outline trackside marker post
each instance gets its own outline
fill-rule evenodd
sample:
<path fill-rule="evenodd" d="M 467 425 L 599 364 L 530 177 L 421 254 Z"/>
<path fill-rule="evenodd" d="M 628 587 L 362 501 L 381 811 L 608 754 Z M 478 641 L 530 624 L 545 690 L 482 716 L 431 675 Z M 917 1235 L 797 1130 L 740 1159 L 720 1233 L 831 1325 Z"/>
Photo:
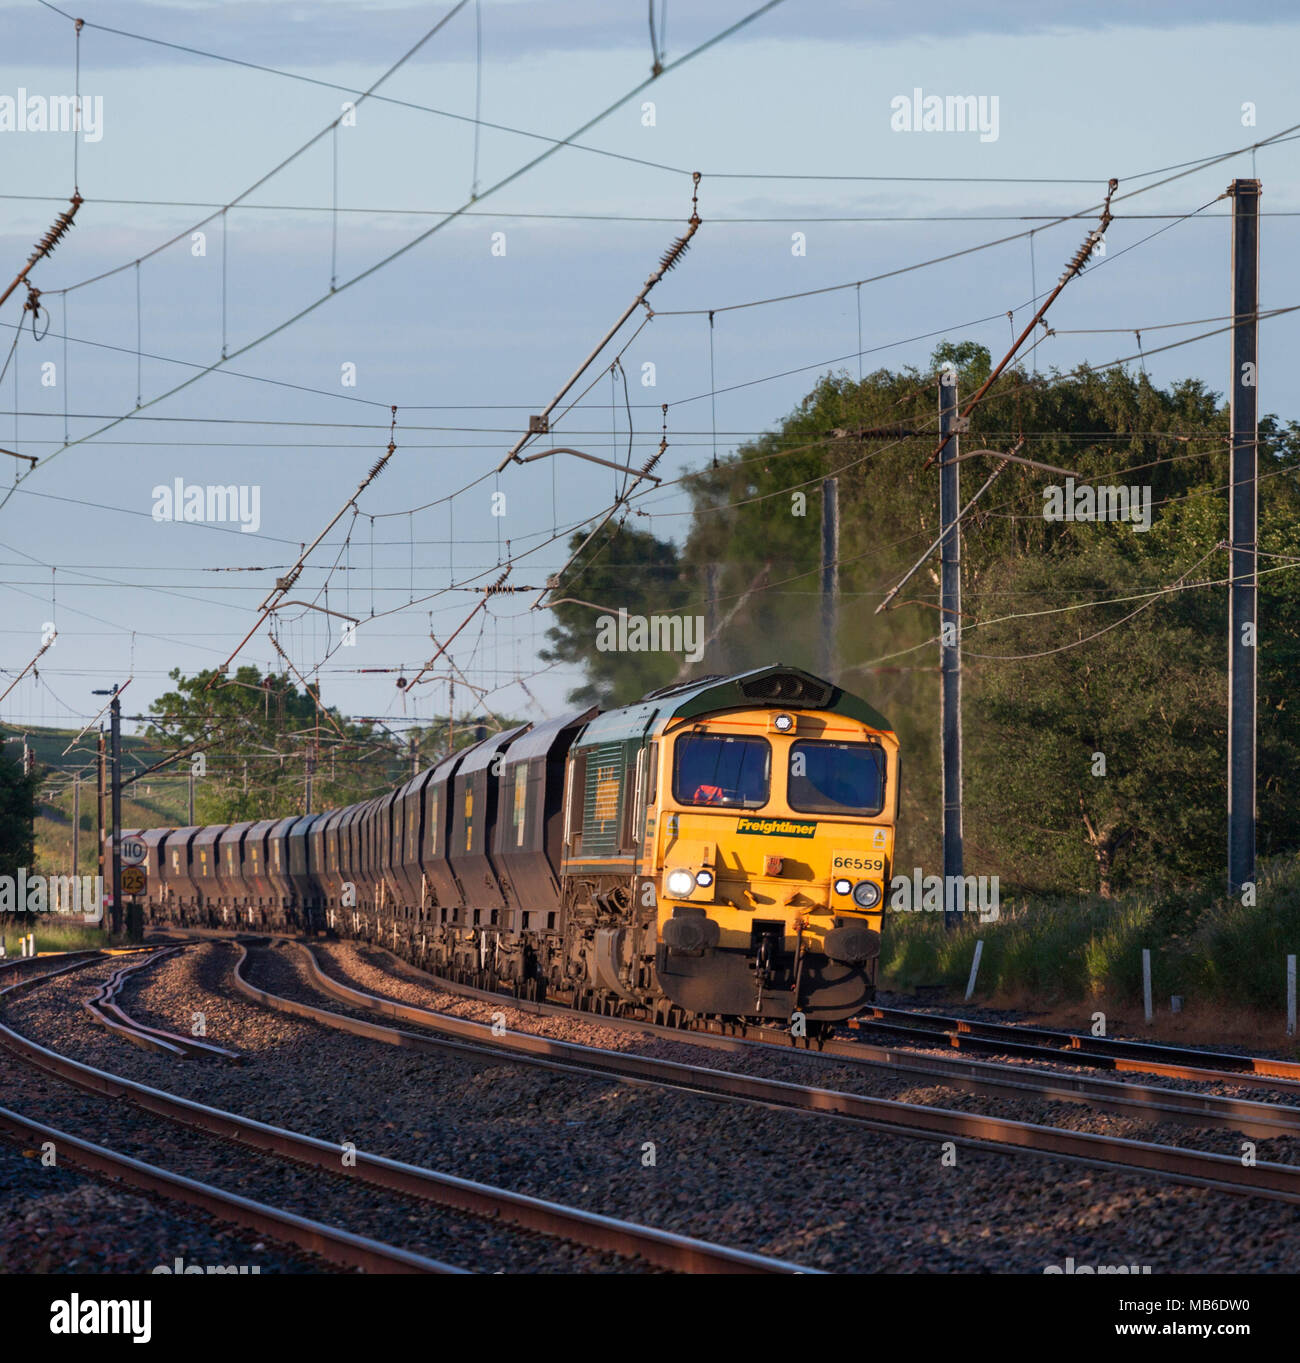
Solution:
<path fill-rule="evenodd" d="M 1153 1019 L 1150 949 L 1142 949 L 1142 958 L 1143 991 L 1145 1020 L 1149 1024 Z"/>
<path fill-rule="evenodd" d="M 1295 954 L 1288 954 L 1286 960 L 1287 1000 L 1287 1023 L 1286 1034 L 1293 1037 L 1296 1033 L 1296 968 L 1297 958 Z"/>
<path fill-rule="evenodd" d="M 975 988 L 978 971 L 982 954 L 983 940 L 976 940 L 968 984 L 965 995 L 967 1002 L 971 999 Z"/>

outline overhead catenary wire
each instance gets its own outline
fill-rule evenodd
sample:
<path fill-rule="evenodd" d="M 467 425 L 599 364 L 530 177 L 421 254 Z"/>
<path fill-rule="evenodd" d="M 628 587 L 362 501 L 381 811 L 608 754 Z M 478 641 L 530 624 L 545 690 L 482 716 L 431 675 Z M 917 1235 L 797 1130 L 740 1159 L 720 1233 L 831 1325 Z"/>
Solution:
<path fill-rule="evenodd" d="M 218 671 L 223 673 L 279 602 L 283 600 L 298 578 L 307 558 L 342 517 L 387 465 L 396 451 L 395 434 L 397 410 L 394 406 L 392 415 L 393 423 L 386 451 L 372 466 L 352 494 L 327 525 L 301 554 L 291 570 L 277 581 L 275 586 L 260 605 L 258 620 Z"/>
<path fill-rule="evenodd" d="M 334 296 L 356 285 L 401 257 L 455 219 L 455 214 L 440 220 L 411 240 L 353 276 L 333 291 L 320 297 L 280 323 L 246 343 L 228 357 L 224 355 L 204 370 L 154 398 L 146 406 L 155 405 L 194 383 L 230 358 L 243 354 L 290 327 Z M 608 115 L 641 92 L 651 82 L 642 81 L 582 124 L 564 141 L 552 145 L 490 186 L 481 197 L 498 192 L 548 159 L 561 147 L 603 121 Z M 783 1 L 768 0 L 665 67 L 665 72 L 679 68 L 747 26 Z M 445 22 L 445 18 L 376 82 L 376 87 L 397 69 Z M 133 416 L 129 413 L 114 418 L 104 426 L 71 443 L 76 444 L 92 439 Z M 47 464 L 64 451 L 60 450 L 47 455 L 42 462 Z M 11 488 L 0 502 L 1 510 L 12 493 Z M 270 177 L 272 170 L 258 184 Z"/>
<path fill-rule="evenodd" d="M 72 15 L 45 0 L 39 0 L 45 7 L 72 21 L 111 35 L 178 51 L 183 53 L 237 66 L 297 82 L 356 96 L 366 96 L 369 92 L 349 86 L 218 53 L 191 45 L 181 44 L 88 21 L 75 20 Z M 377 94 L 372 96 L 374 101 L 484 128 L 555 145 L 573 145 L 573 150 L 683 175 L 690 173 L 683 168 L 551 137 L 528 129 L 481 119 L 477 106 L 475 117 L 407 100 Z M 445 23 L 463 7 L 463 1 L 440 22 Z"/>
<path fill-rule="evenodd" d="M 409 512 L 404 512 L 399 511 L 395 512 L 391 512 L 391 514 L 409 514 Z M 858 297 L 860 297 L 860 289 L 857 289 Z M 860 348 L 861 351 L 861 345 Z"/>
<path fill-rule="evenodd" d="M 855 280 L 730 304 L 685 309 L 661 310 L 660 316 L 698 316 L 713 312 L 729 312 L 770 305 L 846 290 L 862 284 L 875 283 L 960 258 L 1025 238 L 1048 227 L 1061 225 L 1106 209 L 1112 204 L 1127 200 L 1218 164 L 1253 148 L 1260 148 L 1291 140 L 1300 128 L 1296 123 L 1270 137 L 1226 153 L 1183 164 L 1189 167 L 1158 181 L 1097 202 L 1072 214 L 1063 215 L 1044 225 L 983 242 L 903 267 Z M 712 173 L 709 178 L 726 178 Z"/>
<path fill-rule="evenodd" d="M 1086 215 L 1060 210 L 1040 213 L 857 214 L 798 213 L 787 216 L 711 213 L 710 226 L 777 225 L 796 223 L 833 224 L 942 222 L 1040 222 L 1048 226 Z M 634 224 L 674 224 L 680 219 L 667 213 L 529 211 L 505 209 L 463 209 L 458 215 L 465 218 L 484 217 L 506 221 L 606 222 Z M 267 202 L 239 203 L 240 211 L 354 215 L 381 217 L 443 217 L 455 209 L 367 204 L 337 204 L 332 202 L 320 204 Z M 89 201 L 100 207 L 146 207 L 220 210 L 225 204 L 209 200 L 183 200 L 95 197 Z M 63 196 L 52 194 L 24 194 L 0 191 L 0 202 L 60 202 Z M 1114 213 L 1115 222 L 1178 219 L 1181 213 Z M 1259 217 L 1300 217 L 1300 209 L 1261 209 Z M 1203 216 L 1204 221 L 1230 220 L 1230 213 Z M 134 260 L 117 269 L 121 270 L 135 265 Z M 684 168 L 678 174 L 690 175 Z"/>
<path fill-rule="evenodd" d="M 496 472 L 501 472 L 512 462 L 517 462 L 521 451 L 532 438 L 549 430 L 549 418 L 559 404 L 638 308 L 647 305 L 646 300 L 653 289 L 679 262 L 686 252 L 701 223 L 697 199 L 700 176 L 693 176 L 692 210 L 685 232 L 674 241 L 664 253 L 657 268 L 652 271 L 641 288 L 623 312 L 572 374 L 563 384 L 536 419 L 530 419 L 529 429 L 522 434 L 497 467 Z"/>
<path fill-rule="evenodd" d="M 982 622 L 972 622 L 958 626 L 960 634 L 1015 619 L 1026 619 L 1150 598 L 1159 599 L 1177 592 L 1229 585 L 1232 578 L 1217 578 L 1188 583 L 1180 580 L 1174 584 L 1138 594 L 1073 603 L 1067 606 L 1046 608 L 1040 611 L 1022 612 Z M 941 635 L 934 635 L 918 643 L 879 657 L 846 667 L 844 671 L 869 671 L 881 663 L 907 655 L 941 642 Z M 1025 661 L 1037 656 L 1069 651 L 1127 622 L 1132 616 L 1115 622 L 1085 639 L 1078 640 L 1038 655 L 988 655 L 991 661 Z M 1259 570 L 1258 577 L 1294 569 L 1296 564 L 1286 563 L 1273 568 Z M 1198 564 L 1223 548 L 1222 543 L 1198 560 Z M 964 645 L 963 656 L 968 656 Z"/>

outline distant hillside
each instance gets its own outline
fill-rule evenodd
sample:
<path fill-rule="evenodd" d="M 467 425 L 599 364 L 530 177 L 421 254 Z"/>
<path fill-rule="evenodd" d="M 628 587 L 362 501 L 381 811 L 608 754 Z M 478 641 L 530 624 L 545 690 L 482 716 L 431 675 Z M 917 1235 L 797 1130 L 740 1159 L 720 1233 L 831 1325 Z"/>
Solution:
<path fill-rule="evenodd" d="M 0 725 L 0 733 L 12 754 L 20 752 L 24 735 L 35 757 L 37 771 L 41 778 L 39 811 L 36 826 L 37 869 L 63 874 L 72 870 L 74 778 L 80 776 L 80 807 L 79 874 L 94 874 L 96 866 L 96 769 L 97 731 L 86 732 L 66 754 L 78 730 Z M 124 828 L 184 825 L 188 814 L 188 778 L 183 768 L 180 772 L 160 772 L 125 788 L 122 805 Z M 162 748 L 145 740 L 124 735 L 121 741 L 124 776 L 128 776 L 156 762 L 164 755 Z M 105 819 L 111 822 L 111 808 L 106 795 Z"/>

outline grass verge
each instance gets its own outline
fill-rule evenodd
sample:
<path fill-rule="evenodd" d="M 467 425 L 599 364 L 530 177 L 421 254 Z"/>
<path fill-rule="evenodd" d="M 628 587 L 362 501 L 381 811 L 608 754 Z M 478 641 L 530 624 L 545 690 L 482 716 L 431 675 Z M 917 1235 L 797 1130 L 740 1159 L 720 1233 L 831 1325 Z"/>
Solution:
<path fill-rule="evenodd" d="M 885 925 L 880 981 L 885 989 L 908 992 L 929 986 L 961 998 L 966 990 L 976 939 L 984 942 L 975 996 L 981 1002 L 1013 1007 L 1028 1001 L 1048 1008 L 1092 1001 L 1142 1007 L 1142 949 L 1151 951 L 1153 999 L 1167 1011 L 1171 995 L 1183 996 L 1186 1009 L 1215 1010 L 1283 1018 L 1286 1004 L 1286 956 L 1300 953 L 1300 855 L 1275 859 L 1262 868 L 1251 904 L 1206 887 L 1192 887 L 1159 896 L 1130 896 L 1111 900 L 1020 897 L 1001 904 L 998 919 L 982 924 L 973 913 L 957 932 L 946 933 L 941 912 L 888 912 Z"/>

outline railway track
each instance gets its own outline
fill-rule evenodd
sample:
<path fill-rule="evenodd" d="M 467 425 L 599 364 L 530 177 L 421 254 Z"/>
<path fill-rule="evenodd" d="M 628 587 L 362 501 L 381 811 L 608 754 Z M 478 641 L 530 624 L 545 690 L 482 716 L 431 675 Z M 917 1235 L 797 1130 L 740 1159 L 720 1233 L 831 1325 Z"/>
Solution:
<path fill-rule="evenodd" d="M 1038 1097 L 1079 1103 L 1103 1111 L 1147 1121 L 1169 1121 L 1231 1129 L 1260 1139 L 1300 1134 L 1300 1107 L 1098 1078 L 1089 1075 L 942 1058 L 898 1048 L 878 1046 L 863 1039 L 818 1041 L 814 1046 L 797 1044 L 788 1033 L 773 1028 L 736 1025 L 722 1031 L 710 1026 L 682 1028 L 604 1014 L 580 1012 L 575 1015 L 617 1029 L 698 1044 L 732 1054 L 744 1054 L 759 1049 L 796 1052 L 801 1058 L 888 1068 L 894 1073 L 932 1080 L 964 1091 L 993 1096 Z M 379 947 L 395 971 L 426 987 L 433 981 L 446 992 L 503 1005 L 535 1016 L 573 1019 L 575 1012 L 570 1008 L 520 999 L 426 973 Z M 1238 1083 L 1238 1072 L 1196 1072 L 1196 1079 Z M 1281 1079 L 1265 1086 L 1300 1098 L 1300 1084 Z M 1052 1052 L 1044 1058 L 1056 1063 L 1074 1064 L 1073 1052 Z"/>
<path fill-rule="evenodd" d="M 847 1025 L 858 1033 L 901 1035 L 914 1042 L 921 1041 L 984 1054 L 1003 1054 L 1122 1072 L 1153 1074 L 1186 1080 L 1230 1083 L 1243 1087 L 1300 1090 L 1300 1063 L 1267 1057 L 1246 1056 L 1114 1038 L 1088 1036 L 1013 1023 L 981 1021 L 874 1006 Z"/>
<path fill-rule="evenodd" d="M 23 1144 L 53 1143 L 59 1159 L 72 1168 L 140 1193 L 168 1198 L 202 1210 L 245 1229 L 269 1235 L 346 1268 L 377 1272 L 457 1274 L 464 1271 L 452 1265 L 264 1203 L 121 1153 L 5 1107 L 0 1107 L 0 1130 Z M 77 957 L 0 989 L 0 1000 L 73 971 L 96 965 L 103 956 L 97 952 L 74 953 Z M 77 1086 L 114 1096 L 114 1077 L 47 1051 L 48 1063 L 39 1067 L 55 1074 L 63 1064 L 83 1071 Z M 24 1059 L 32 1059 L 30 1048 L 45 1051 L 0 1022 L 0 1045 Z"/>
<path fill-rule="evenodd" d="M 94 1019 L 118 1035 L 138 1046 L 182 1058 L 191 1057 L 208 1057 L 240 1062 L 243 1058 L 235 1052 L 194 1038 L 144 1025 L 130 1017 L 115 999 L 129 976 L 177 953 L 181 947 L 167 947 L 151 954 L 143 960 L 126 963 L 104 982 L 92 997 L 84 1001 L 84 1006 Z"/>
<path fill-rule="evenodd" d="M 85 1064 L 47 1048 L 0 1022 L 0 1046 L 42 1073 L 91 1093 L 125 1101 L 138 1110 L 179 1126 L 269 1156 L 459 1214 L 678 1272 L 792 1274 L 812 1271 L 797 1264 L 607 1217 L 356 1150 L 351 1164 L 341 1161 L 339 1145 L 192 1101 Z M 447 1263 L 282 1210 L 114 1152 L 5 1109 L 0 1109 L 0 1128 L 26 1141 L 54 1140 L 59 1150 L 72 1152 L 68 1162 L 140 1190 L 177 1198 L 234 1222 L 310 1250 L 340 1265 L 373 1271 L 463 1272 Z M 0 990 L 0 997 L 98 963 L 96 954 Z"/>
<path fill-rule="evenodd" d="M 236 987 L 247 997 L 272 1008 L 388 1044 L 432 1051 L 454 1051 L 479 1056 L 505 1053 L 546 1068 L 668 1088 L 717 1098 L 832 1116 L 890 1134 L 949 1139 L 1004 1154 L 1011 1148 L 1128 1173 L 1138 1171 L 1217 1190 L 1300 1203 L 1300 1167 L 1262 1161 L 1246 1167 L 1235 1156 L 1048 1126 L 873 1097 L 590 1047 L 519 1031 L 498 1036 L 485 1024 L 393 1001 L 345 985 L 323 973 L 311 950 L 294 943 L 303 953 L 315 988 L 352 1008 L 420 1026 L 424 1031 L 414 1032 L 276 995 L 255 986 L 247 979 L 248 945 L 240 942 L 241 956 L 235 972 Z M 1292 1132 L 1293 1113 L 1275 1119 L 1261 1109 L 1259 1119 L 1283 1123 Z"/>
<path fill-rule="evenodd" d="M 98 1145 L 5 1108 L 0 1108 L 0 1129 L 21 1142 L 36 1144 L 53 1143 L 65 1163 L 82 1172 L 92 1174 L 139 1192 L 162 1196 L 207 1211 L 220 1219 L 271 1236 L 317 1254 L 341 1266 L 371 1272 L 460 1274 L 466 1270 L 307 1218 L 173 1172 Z"/>

